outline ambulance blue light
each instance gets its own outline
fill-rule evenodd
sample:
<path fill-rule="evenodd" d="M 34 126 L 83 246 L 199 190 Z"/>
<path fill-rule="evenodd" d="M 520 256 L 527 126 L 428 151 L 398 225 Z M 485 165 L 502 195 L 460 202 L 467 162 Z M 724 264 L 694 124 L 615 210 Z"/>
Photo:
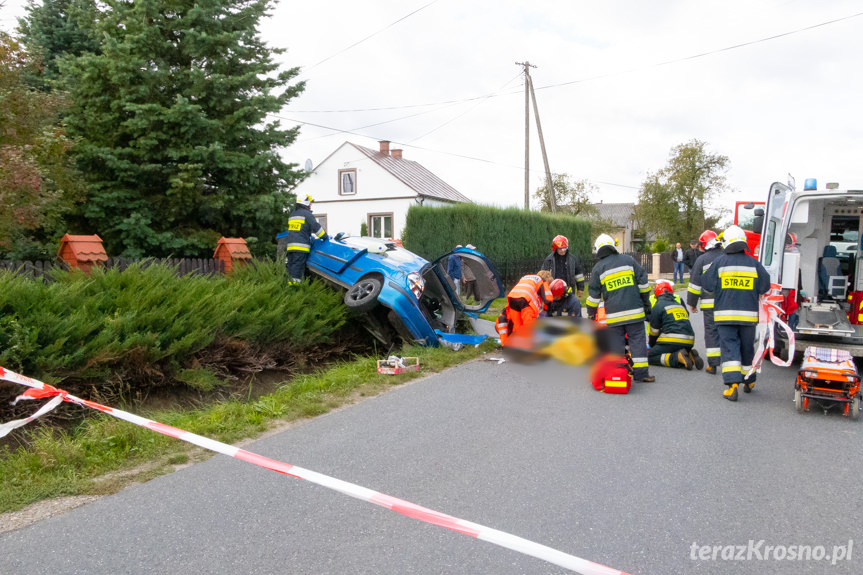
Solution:
<path fill-rule="evenodd" d="M 805 180 L 804 187 L 804 191 L 812 190 L 816 190 L 817 188 L 817 179 L 814 178 L 810 178 Z"/>

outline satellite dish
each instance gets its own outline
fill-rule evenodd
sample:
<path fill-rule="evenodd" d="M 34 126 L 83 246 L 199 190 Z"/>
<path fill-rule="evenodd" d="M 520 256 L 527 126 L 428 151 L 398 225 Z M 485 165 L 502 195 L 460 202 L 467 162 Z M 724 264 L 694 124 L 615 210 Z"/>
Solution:
<path fill-rule="evenodd" d="M 313 169 L 313 164 L 311 159 L 307 159 L 305 162 L 304 166 L 304 170 L 307 172 L 311 172 Z"/>

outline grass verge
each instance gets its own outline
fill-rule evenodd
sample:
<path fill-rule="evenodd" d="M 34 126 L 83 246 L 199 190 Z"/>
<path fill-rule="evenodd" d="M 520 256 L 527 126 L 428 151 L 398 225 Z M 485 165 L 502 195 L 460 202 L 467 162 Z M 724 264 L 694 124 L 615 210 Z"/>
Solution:
<path fill-rule="evenodd" d="M 209 458 L 213 453 L 106 415 L 96 415 L 68 432 L 44 427 L 33 431 L 33 441 L 28 448 L 0 450 L 0 513 L 12 512 L 41 500 L 74 495 L 100 495 L 114 493 L 133 482 L 145 481 L 174 470 L 179 466 Z M 373 396 L 411 380 L 477 357 L 496 348 L 494 343 L 486 342 L 477 347 L 469 346 L 457 352 L 445 348 L 405 347 L 399 353 L 403 356 L 416 356 L 420 358 L 421 371 L 395 375 L 377 374 L 375 358 L 362 358 L 337 365 L 317 373 L 299 376 L 285 383 L 274 392 L 251 401 L 229 401 L 204 409 L 184 412 L 168 411 L 140 414 L 151 419 L 225 443 L 233 443 L 256 436 L 285 423 L 316 416 L 366 396 Z M 64 404 L 57 409 L 83 409 L 69 404 Z"/>

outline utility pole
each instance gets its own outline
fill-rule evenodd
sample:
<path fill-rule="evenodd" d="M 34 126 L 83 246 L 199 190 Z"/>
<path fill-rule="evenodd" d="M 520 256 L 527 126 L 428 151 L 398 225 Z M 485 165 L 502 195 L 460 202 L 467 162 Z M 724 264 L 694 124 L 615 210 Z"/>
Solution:
<path fill-rule="evenodd" d="M 529 167 L 529 126 L 530 100 L 533 99 L 533 106 L 543 158 L 546 175 L 546 182 L 549 192 L 549 201 L 552 213 L 556 212 L 557 207 L 556 198 L 544 143 L 536 99 L 529 71 L 530 67 L 537 68 L 526 61 L 522 63 L 516 61 L 516 65 L 523 66 L 525 77 L 525 195 L 525 210 L 529 210 L 530 185 L 529 176 L 530 172 Z"/>
<path fill-rule="evenodd" d="M 524 209 L 529 210 L 530 187 L 529 170 L 529 129 L 530 123 L 529 119 L 530 99 L 529 72 L 529 68 L 532 67 L 528 61 L 523 63 L 517 62 L 514 64 L 523 66 L 525 77 L 525 157 L 524 168 L 525 172 L 524 189 Z"/>

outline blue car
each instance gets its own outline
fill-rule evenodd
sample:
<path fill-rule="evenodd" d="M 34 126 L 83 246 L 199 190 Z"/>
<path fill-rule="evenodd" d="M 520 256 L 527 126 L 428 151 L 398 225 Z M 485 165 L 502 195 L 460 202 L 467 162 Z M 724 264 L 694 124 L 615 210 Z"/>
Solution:
<path fill-rule="evenodd" d="M 503 295 L 503 287 L 494 266 L 485 256 L 473 249 L 457 248 L 432 263 L 388 240 L 368 237 L 355 237 L 339 234 L 326 241 L 314 240 L 307 263 L 307 271 L 346 291 L 344 301 L 351 311 L 363 315 L 367 329 L 382 342 L 390 344 L 398 335 L 404 342 L 437 347 L 440 339 L 435 329 L 445 333 L 455 333 L 457 321 L 463 312 L 483 313 L 493 301 Z M 471 297 L 459 297 L 464 291 L 464 283 L 457 289 L 453 280 L 446 272 L 449 257 L 461 257 L 463 273 L 466 267 L 477 280 Z"/>

